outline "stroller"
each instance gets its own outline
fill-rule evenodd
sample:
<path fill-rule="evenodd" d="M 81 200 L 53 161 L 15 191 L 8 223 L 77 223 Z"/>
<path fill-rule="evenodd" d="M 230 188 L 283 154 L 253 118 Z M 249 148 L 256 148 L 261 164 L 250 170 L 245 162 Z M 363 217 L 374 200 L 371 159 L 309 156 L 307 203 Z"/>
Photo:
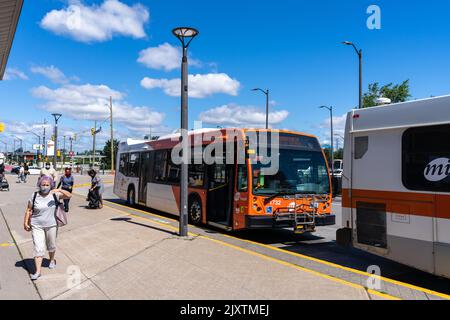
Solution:
<path fill-rule="evenodd" d="M 2 173 L 0 173 L 0 190 L 3 191 L 9 191 L 9 184 L 4 174 Z"/>
<path fill-rule="evenodd" d="M 89 208 L 92 209 L 99 209 L 100 205 L 100 199 L 99 188 L 96 188 L 92 191 L 90 190 L 87 197 L 88 205 Z"/>

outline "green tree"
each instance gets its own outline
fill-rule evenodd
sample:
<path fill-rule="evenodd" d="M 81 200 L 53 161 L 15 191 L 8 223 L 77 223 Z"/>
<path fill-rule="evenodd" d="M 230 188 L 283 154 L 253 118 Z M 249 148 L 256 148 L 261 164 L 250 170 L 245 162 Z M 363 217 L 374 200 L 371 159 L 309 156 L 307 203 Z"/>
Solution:
<path fill-rule="evenodd" d="M 102 155 L 106 156 L 102 160 L 102 162 L 105 166 L 105 168 L 110 169 L 111 169 L 111 140 L 108 140 L 105 144 L 105 145 L 102 152 Z M 114 159 L 116 160 L 118 148 L 119 146 L 119 140 L 114 139 Z"/>
<path fill-rule="evenodd" d="M 381 87 L 378 82 L 373 83 L 369 85 L 369 90 L 364 94 L 363 99 L 363 108 L 368 108 L 376 106 L 376 99 L 380 97 L 384 97 L 390 99 L 392 103 L 404 102 L 410 97 L 409 80 L 405 80 L 403 83 L 394 85 L 393 83 L 390 83 Z"/>

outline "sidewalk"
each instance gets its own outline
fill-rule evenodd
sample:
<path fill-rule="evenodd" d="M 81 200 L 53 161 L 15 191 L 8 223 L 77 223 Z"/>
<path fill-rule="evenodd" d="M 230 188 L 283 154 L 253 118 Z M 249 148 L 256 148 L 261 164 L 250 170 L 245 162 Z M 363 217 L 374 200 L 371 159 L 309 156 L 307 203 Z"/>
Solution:
<path fill-rule="evenodd" d="M 43 276 L 35 283 L 42 299 L 252 299 L 369 299 L 367 292 L 360 286 L 354 286 L 342 281 L 317 275 L 300 267 L 203 236 L 199 236 L 184 240 L 177 237 L 172 227 L 142 217 L 130 216 L 124 211 L 106 206 L 101 210 L 92 211 L 85 209 L 85 199 L 81 196 L 74 196 L 71 205 L 69 225 L 59 230 L 56 271 L 43 268 Z M 22 230 L 22 219 L 25 200 L 32 193 L 33 179 L 28 185 L 14 184 L 10 193 L 0 193 L 1 208 L 12 229 L 28 270 L 33 270 L 31 235 Z M 23 282 L 28 277 L 23 268 L 15 266 L 21 260 L 4 262 L 5 248 L 0 248 L 1 274 L 20 273 Z M 6 294 L 6 298 L 23 294 L 9 287 Z M 38 296 L 31 285 L 28 290 L 30 296 Z M 1 297 L 5 298 L 5 290 L 2 286 Z"/>

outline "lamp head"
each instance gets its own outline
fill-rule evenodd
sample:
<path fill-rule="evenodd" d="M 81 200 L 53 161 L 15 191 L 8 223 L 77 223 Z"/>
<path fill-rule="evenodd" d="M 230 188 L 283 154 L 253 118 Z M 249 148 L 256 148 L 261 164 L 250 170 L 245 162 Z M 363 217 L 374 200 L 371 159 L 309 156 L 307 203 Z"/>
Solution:
<path fill-rule="evenodd" d="M 349 41 L 348 41 L 341 42 L 345 45 L 353 45 L 353 43 Z"/>
<path fill-rule="evenodd" d="M 200 33 L 197 29 L 189 27 L 177 27 L 172 30 L 173 35 L 177 37 L 179 39 L 183 46 L 183 48 L 187 48 L 192 40 Z"/>

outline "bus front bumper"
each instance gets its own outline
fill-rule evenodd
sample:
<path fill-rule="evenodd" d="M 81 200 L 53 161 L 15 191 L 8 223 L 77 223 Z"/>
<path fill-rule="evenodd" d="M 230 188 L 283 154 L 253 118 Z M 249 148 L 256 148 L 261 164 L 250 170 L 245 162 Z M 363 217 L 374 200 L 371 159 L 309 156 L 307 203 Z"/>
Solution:
<path fill-rule="evenodd" d="M 246 216 L 246 225 L 248 229 L 260 229 L 279 228 L 294 227 L 295 223 L 294 222 L 294 215 L 290 218 L 285 218 L 285 216 L 282 220 L 278 220 L 273 216 Z M 329 215 L 316 215 L 315 220 L 315 226 L 322 226 L 335 225 L 336 221 L 336 216 L 331 214 Z"/>

